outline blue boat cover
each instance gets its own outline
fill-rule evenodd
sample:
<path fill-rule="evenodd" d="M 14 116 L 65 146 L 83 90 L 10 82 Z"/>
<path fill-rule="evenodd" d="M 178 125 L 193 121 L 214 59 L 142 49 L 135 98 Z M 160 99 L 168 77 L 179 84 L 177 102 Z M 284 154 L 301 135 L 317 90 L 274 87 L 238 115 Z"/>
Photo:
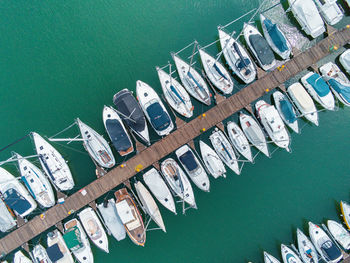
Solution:
<path fill-rule="evenodd" d="M 191 151 L 187 151 L 187 152 L 180 156 L 179 158 L 181 162 L 190 172 L 196 170 L 198 166 L 197 162 L 195 160 L 193 153 Z"/>
<path fill-rule="evenodd" d="M 305 80 L 311 85 L 319 96 L 322 97 L 326 96 L 330 91 L 330 88 L 320 75 L 316 73 L 315 73 Z"/>
<path fill-rule="evenodd" d="M 49 257 L 52 262 L 56 262 L 62 258 L 63 258 L 63 255 L 60 249 L 59 248 L 58 244 L 55 244 L 51 246 L 46 249 L 46 251 Z"/>
<path fill-rule="evenodd" d="M 341 251 L 337 248 L 335 244 L 329 240 L 330 241 L 327 241 L 321 245 L 321 249 L 324 253 L 330 262 L 336 259 L 342 255 Z"/>
<path fill-rule="evenodd" d="M 280 52 L 284 52 L 288 50 L 289 49 L 287 43 L 287 41 L 285 37 L 281 32 L 276 23 L 274 23 L 270 20 L 266 18 L 264 21 L 264 24 L 266 28 L 269 35 L 273 42 Z"/>
<path fill-rule="evenodd" d="M 280 107 L 283 114 L 285 118 L 289 123 L 293 123 L 297 118 L 295 112 L 293 111 L 293 107 L 291 103 L 288 100 L 284 99 L 280 101 Z"/>
<path fill-rule="evenodd" d="M 132 145 L 130 140 L 123 127 L 119 120 L 113 119 L 114 120 L 108 119 L 106 122 L 106 127 L 107 131 L 109 134 L 113 144 L 117 151 L 125 151 L 129 149 Z"/>
<path fill-rule="evenodd" d="M 153 127 L 158 131 L 162 131 L 169 127 L 169 126 L 171 122 L 169 115 L 166 113 L 158 102 L 154 102 L 156 103 L 151 104 L 146 110 L 148 114 L 151 121 Z"/>
<path fill-rule="evenodd" d="M 12 188 L 10 189 L 8 189 L 3 195 L 5 203 L 13 210 L 17 212 L 18 214 L 22 214 L 24 213 L 31 208 L 31 205 L 29 201 L 24 198 L 21 194 L 16 191 L 16 189 Z"/>
<path fill-rule="evenodd" d="M 332 88 L 337 92 L 349 103 L 350 103 L 350 87 L 348 86 L 343 85 L 339 83 L 339 82 L 334 79 L 331 79 L 328 81 Z"/>

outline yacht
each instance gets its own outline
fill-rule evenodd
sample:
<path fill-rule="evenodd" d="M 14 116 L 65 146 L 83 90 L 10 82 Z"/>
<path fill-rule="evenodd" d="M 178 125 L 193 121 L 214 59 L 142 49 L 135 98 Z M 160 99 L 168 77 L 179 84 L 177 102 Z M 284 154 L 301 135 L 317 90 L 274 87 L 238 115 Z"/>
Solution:
<path fill-rule="evenodd" d="M 202 141 L 200 139 L 199 143 L 201 155 L 205 166 L 210 173 L 214 178 L 217 178 L 221 176 L 226 178 L 226 169 L 222 161 L 215 151 L 208 145 Z"/>
<path fill-rule="evenodd" d="M 281 252 L 283 260 L 284 263 L 302 263 L 302 261 L 301 260 L 293 250 L 287 246 L 283 244 L 281 244 Z"/>
<path fill-rule="evenodd" d="M 275 91 L 273 94 L 274 103 L 276 108 L 285 124 L 289 126 L 294 132 L 299 133 L 300 131 L 297 117 L 296 112 L 293 106 L 286 95 L 279 91 Z"/>
<path fill-rule="evenodd" d="M 338 23 L 344 16 L 343 12 L 338 4 L 336 0 L 314 0 L 319 11 L 322 16 L 326 22 L 326 23 L 330 25 L 334 25 Z"/>
<path fill-rule="evenodd" d="M 300 255 L 300 256 L 305 263 L 318 263 L 319 259 L 316 249 L 312 243 L 306 235 L 298 228 L 297 231 L 297 240 L 298 248 Z"/>
<path fill-rule="evenodd" d="M 47 247 L 46 251 L 51 261 L 57 263 L 74 263 L 73 257 L 69 251 L 67 246 L 61 234 L 57 229 L 52 232 L 47 233 Z"/>
<path fill-rule="evenodd" d="M 329 230 L 329 231 L 335 240 L 341 245 L 343 249 L 347 251 L 350 250 L 350 234 L 343 226 L 343 225 L 333 220 L 328 220 L 327 222 L 327 226 Z"/>

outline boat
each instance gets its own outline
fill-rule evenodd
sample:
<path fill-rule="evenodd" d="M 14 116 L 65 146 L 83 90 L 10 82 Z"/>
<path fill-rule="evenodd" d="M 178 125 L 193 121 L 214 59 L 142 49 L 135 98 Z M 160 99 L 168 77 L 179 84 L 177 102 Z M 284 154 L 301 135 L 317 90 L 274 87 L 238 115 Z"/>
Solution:
<path fill-rule="evenodd" d="M 243 32 L 244 37 L 247 44 L 252 53 L 263 70 L 267 71 L 271 71 L 276 65 L 276 61 L 273 52 L 268 43 L 257 29 L 253 26 L 247 23 L 244 23 Z"/>
<path fill-rule="evenodd" d="M 192 103 L 189 95 L 185 89 L 177 80 L 167 73 L 158 67 L 156 68 L 164 96 L 170 106 L 177 112 L 181 115 L 187 118 L 191 118 L 193 115 L 193 108 Z"/>
<path fill-rule="evenodd" d="M 345 50 L 341 55 L 340 54 L 339 61 L 340 63 L 348 74 L 350 73 L 350 49 Z M 332 64 L 334 64 L 333 62 Z"/>
<path fill-rule="evenodd" d="M 338 23 L 344 16 L 343 12 L 337 3 L 336 0 L 314 0 L 319 11 L 322 17 L 323 17 L 327 24 L 332 25 L 334 25 Z"/>
<path fill-rule="evenodd" d="M 0 231 L 3 232 L 7 232 L 14 228 L 16 225 L 16 220 L 14 215 L 10 209 L 4 202 L 1 197 L 0 199 Z"/>
<path fill-rule="evenodd" d="M 176 150 L 175 153 L 179 161 L 188 175 L 196 186 L 200 189 L 206 192 L 209 192 L 210 188 L 210 182 L 207 174 L 206 171 L 197 157 L 192 150 L 188 145 L 183 145 L 183 146 Z"/>
<path fill-rule="evenodd" d="M 274 103 L 277 110 L 285 124 L 291 128 L 294 132 L 298 133 L 300 132 L 299 127 L 298 120 L 296 114 L 296 112 L 293 106 L 286 95 L 279 91 L 275 91 L 273 94 Z"/>
<path fill-rule="evenodd" d="M 340 261 L 343 257 L 342 253 L 339 249 L 330 238 L 319 226 L 314 224 L 311 222 L 309 222 L 309 234 L 314 245 L 323 260 L 330 263 L 335 263 Z"/>
<path fill-rule="evenodd" d="M 39 244 L 35 246 L 31 252 L 34 263 L 52 263 L 52 262 L 49 257 L 47 253 L 45 248 L 40 244 Z"/>
<path fill-rule="evenodd" d="M 275 107 L 267 103 L 263 100 L 258 100 L 255 105 L 256 111 L 262 125 L 269 136 L 276 145 L 281 148 L 286 149 L 289 153 L 290 149 L 290 137 L 288 132 L 278 112 Z"/>
<path fill-rule="evenodd" d="M 295 252 L 290 248 L 287 246 L 283 244 L 281 244 L 281 250 L 282 258 L 284 263 L 302 263 L 302 262 Z"/>
<path fill-rule="evenodd" d="M 67 191 L 72 189 L 75 186 L 71 172 L 66 162 L 63 158 L 61 154 L 44 139 L 37 133 L 33 132 L 31 133 L 35 146 L 36 152 L 38 156 L 41 166 L 51 181 L 59 190 L 63 191 Z"/>
<path fill-rule="evenodd" d="M 17 159 L 22 181 L 27 188 L 30 193 L 33 197 L 42 207 L 47 208 L 53 206 L 55 203 L 55 198 L 53 190 L 48 180 L 40 169 L 17 153 L 14 153 L 14 155 Z"/>
<path fill-rule="evenodd" d="M 166 232 L 166 230 L 162 216 L 157 205 L 149 191 L 146 188 L 140 181 L 139 181 L 134 184 L 135 188 L 140 201 L 144 209 L 151 218 L 159 227 L 161 229 L 165 232 Z"/>
<path fill-rule="evenodd" d="M 116 202 L 116 208 L 119 216 L 125 228 L 128 235 L 133 242 L 137 245 L 144 246 L 146 241 L 146 233 L 142 217 L 134 201 L 128 192 L 126 188 L 123 188 L 115 192 Z"/>
<path fill-rule="evenodd" d="M 304 117 L 308 120 L 313 123 L 317 126 L 319 125 L 318 117 L 318 113 L 314 103 L 309 95 L 301 84 L 297 82 L 293 84 L 287 88 L 287 92 L 302 115 Z"/>
<path fill-rule="evenodd" d="M 0 192 L 2 193 L 3 201 L 8 205 L 10 209 L 14 211 L 16 215 L 23 218 L 30 214 L 36 209 L 37 205 L 31 196 L 22 184 L 17 180 L 19 179 L 15 177 L 10 173 L 4 169 L 5 168 L 0 167 Z"/>
<path fill-rule="evenodd" d="M 204 70 L 208 78 L 218 90 L 219 90 L 224 94 L 231 94 L 233 90 L 234 84 L 230 76 L 230 74 L 222 64 L 216 59 L 210 55 L 203 49 L 198 49 Z"/>
<path fill-rule="evenodd" d="M 166 109 L 156 92 L 147 84 L 139 80 L 136 83 L 136 94 L 140 105 L 145 115 L 153 128 L 159 136 L 166 136 L 174 129 L 174 125 L 169 114 Z"/>
<path fill-rule="evenodd" d="M 247 52 L 238 41 L 237 41 L 231 36 L 224 31 L 222 29 L 218 28 L 220 44 L 226 61 L 230 68 L 243 82 L 247 84 L 253 82 L 255 79 L 257 74 L 255 66 L 252 60 L 249 56 Z"/>
<path fill-rule="evenodd" d="M 61 233 L 56 229 L 52 232 L 47 233 L 47 243 L 48 247 L 47 247 L 46 251 L 51 261 L 51 262 L 60 263 L 74 263 L 73 257 L 69 251 L 67 246 L 63 238 Z"/>
<path fill-rule="evenodd" d="M 311 72 L 308 72 L 306 75 L 301 78 L 301 81 L 304 86 L 313 99 L 325 108 L 325 109 L 330 110 L 334 110 L 335 108 L 335 101 L 331 91 L 328 85 L 325 81 L 319 74 Z"/>
<path fill-rule="evenodd" d="M 190 65 L 183 60 L 176 54 L 172 52 L 172 56 L 174 61 L 180 78 L 182 83 L 189 94 L 199 101 L 207 105 L 211 105 L 211 95 L 208 87 L 206 83 L 200 74 Z"/>
<path fill-rule="evenodd" d="M 205 166 L 210 173 L 215 179 L 221 176 L 226 178 L 226 169 L 222 161 L 215 151 L 208 145 L 202 141 L 200 139 L 199 143 L 201 155 L 202 158 Z"/>
<path fill-rule="evenodd" d="M 226 137 L 223 132 L 215 128 L 215 129 L 209 138 L 213 147 L 218 155 L 225 164 L 238 175 L 240 174 L 240 170 L 236 156 L 231 144 L 230 143 Z"/>
<path fill-rule="evenodd" d="M 172 195 L 168 187 L 157 170 L 155 168 L 151 168 L 150 170 L 143 174 L 143 179 L 146 184 L 152 193 L 162 205 L 170 211 L 177 215 L 176 208 L 174 200 Z"/>
<path fill-rule="evenodd" d="M 113 145 L 118 152 L 122 156 L 126 156 L 134 151 L 133 143 L 122 121 L 117 112 L 113 107 L 104 106 L 103 111 L 103 122 L 106 130 Z"/>
<path fill-rule="evenodd" d="M 350 234 L 342 225 L 337 222 L 333 220 L 328 220 L 327 222 L 327 226 L 329 230 L 329 231 L 336 241 L 341 245 L 344 250 L 350 250 Z"/>
<path fill-rule="evenodd" d="M 116 240 L 120 241 L 126 238 L 126 231 L 122 222 L 117 212 L 115 204 L 115 200 L 112 198 L 110 199 L 106 199 L 101 203 L 97 205 L 97 207 L 103 219 L 104 223 L 106 227 Z"/>
<path fill-rule="evenodd" d="M 31 260 L 27 257 L 24 255 L 22 251 L 17 251 L 14 255 L 13 263 L 32 263 L 32 260 Z"/>
<path fill-rule="evenodd" d="M 275 257 L 268 253 L 264 251 L 264 263 L 280 263 L 280 261 L 275 258 Z"/>
<path fill-rule="evenodd" d="M 285 35 L 281 29 L 280 29 L 278 24 L 267 18 L 264 15 L 260 14 L 260 20 L 262 27 L 264 36 L 266 40 L 270 46 L 272 50 L 284 60 L 288 59 L 290 57 L 292 49 L 290 43 Z"/>
<path fill-rule="evenodd" d="M 313 0 L 288 0 L 289 5 L 292 12 L 294 16 L 300 25 L 307 35 L 310 35 L 313 39 L 319 36 L 325 32 L 325 28 L 324 23 L 321 17 Z"/>
<path fill-rule="evenodd" d="M 270 157 L 270 155 L 267 144 L 265 136 L 263 131 L 259 124 L 250 116 L 246 114 L 242 113 L 240 113 L 239 117 L 242 130 L 246 137 L 257 149 L 263 153 L 268 157 Z"/>
<path fill-rule="evenodd" d="M 78 216 L 83 227 L 87 235 L 94 244 L 103 251 L 107 253 L 109 253 L 109 249 L 108 240 L 106 233 L 96 213 L 91 207 L 87 207 L 78 213 Z"/>
<path fill-rule="evenodd" d="M 341 201 L 340 204 L 342 214 L 344 222 L 349 230 L 350 230 L 350 206 L 347 202 L 343 201 Z"/>
<path fill-rule="evenodd" d="M 82 263 L 86 262 L 89 263 L 93 263 L 94 261 L 93 256 L 89 242 L 87 237 L 81 225 L 78 220 L 74 218 L 70 220 L 64 224 L 65 232 L 63 236 L 63 238 L 67 246 L 72 252 L 78 261 L 78 262 Z"/>
<path fill-rule="evenodd" d="M 231 143 L 239 153 L 251 162 L 253 162 L 253 158 L 250 146 L 248 141 L 246 137 L 240 127 L 234 122 L 228 122 L 227 125 L 227 132 Z"/>
<path fill-rule="evenodd" d="M 147 125 L 146 120 L 141 107 L 132 94 L 128 89 L 123 89 L 114 95 L 113 100 L 114 105 L 117 112 L 121 118 L 125 123 L 140 140 L 145 144 L 150 145 L 149 131 Z"/>
<path fill-rule="evenodd" d="M 318 263 L 319 260 L 318 255 L 316 249 L 312 243 L 306 235 L 298 228 L 297 231 L 297 242 L 298 246 L 299 254 L 302 260 L 306 263 Z"/>

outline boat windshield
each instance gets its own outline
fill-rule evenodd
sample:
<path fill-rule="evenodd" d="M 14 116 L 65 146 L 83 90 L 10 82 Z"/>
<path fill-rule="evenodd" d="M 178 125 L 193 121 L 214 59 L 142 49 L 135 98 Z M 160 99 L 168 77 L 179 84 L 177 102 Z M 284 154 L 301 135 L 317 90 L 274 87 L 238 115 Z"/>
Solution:
<path fill-rule="evenodd" d="M 289 50 L 287 43 L 287 41 L 285 37 L 282 33 L 278 27 L 276 23 L 274 23 L 270 20 L 269 19 L 265 19 L 264 22 L 264 24 L 273 42 L 280 52 L 284 52 L 288 50 Z"/>
<path fill-rule="evenodd" d="M 321 249 L 327 256 L 330 260 L 334 260 L 338 258 L 342 255 L 339 249 L 329 240 L 330 241 L 327 241 L 321 245 Z"/>
<path fill-rule="evenodd" d="M 159 131 L 163 131 L 164 130 L 170 126 L 171 121 L 168 114 L 165 112 L 159 103 L 160 102 L 155 102 L 149 106 L 146 110 L 150 118 L 152 125 L 155 129 Z"/>
<path fill-rule="evenodd" d="M 108 119 L 106 122 L 106 127 L 111 139 L 113 144 L 115 147 L 117 151 L 125 151 L 129 149 L 132 146 L 129 138 L 122 125 L 119 120 L 113 119 Z"/>
<path fill-rule="evenodd" d="M 309 77 L 308 77 L 306 81 L 313 87 L 317 94 L 321 97 L 323 97 L 330 93 L 330 90 L 328 85 L 327 84 L 319 74 L 315 73 L 314 74 Z"/>
<path fill-rule="evenodd" d="M 341 84 L 337 81 L 335 79 L 331 79 L 330 78 L 329 83 L 333 89 L 337 92 L 348 102 L 350 102 L 350 86 L 346 86 Z"/>
<path fill-rule="evenodd" d="M 188 151 L 179 157 L 180 160 L 183 165 L 191 172 L 195 171 L 198 167 L 198 165 L 193 154 L 189 149 Z"/>
<path fill-rule="evenodd" d="M 280 105 L 281 111 L 286 120 L 290 123 L 292 123 L 296 121 L 297 119 L 295 112 L 293 111 L 293 107 L 291 103 L 286 99 L 282 99 L 280 102 Z"/>
<path fill-rule="evenodd" d="M 25 199 L 22 195 L 13 188 L 9 188 L 5 193 L 3 193 L 4 200 L 11 209 L 15 211 L 19 214 L 23 214 L 24 213 L 31 208 L 31 205 L 29 201 Z"/>

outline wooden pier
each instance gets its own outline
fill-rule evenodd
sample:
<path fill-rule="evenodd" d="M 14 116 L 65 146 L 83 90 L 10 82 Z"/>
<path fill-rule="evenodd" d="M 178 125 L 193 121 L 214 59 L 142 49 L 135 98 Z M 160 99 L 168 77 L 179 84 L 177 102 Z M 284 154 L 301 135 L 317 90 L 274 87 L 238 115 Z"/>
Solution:
<path fill-rule="evenodd" d="M 221 122 L 236 112 L 244 108 L 251 109 L 251 103 L 275 88 L 281 85 L 286 81 L 308 67 L 331 53 L 331 47 L 335 46 L 339 47 L 343 46 L 350 41 L 350 29 L 346 28 L 335 32 L 306 51 L 296 55 L 290 60 L 285 63 L 283 69 L 279 68 L 270 73 L 266 74 L 256 81 L 230 97 L 226 99 L 221 100 L 216 106 L 189 122 L 181 125 L 173 132 L 169 135 L 143 150 L 123 164 L 116 167 L 106 174 L 70 196 L 66 198 L 64 204 L 58 204 L 32 219 L 8 234 L 0 240 L 0 255 L 4 256 L 32 239 L 49 228 L 58 224 L 72 213 L 82 208 L 122 183 L 135 175 L 141 170 L 157 164 L 158 160 L 173 152 L 178 148 L 183 145 L 190 142 L 204 131 L 209 129 L 214 126 L 220 126 Z"/>

